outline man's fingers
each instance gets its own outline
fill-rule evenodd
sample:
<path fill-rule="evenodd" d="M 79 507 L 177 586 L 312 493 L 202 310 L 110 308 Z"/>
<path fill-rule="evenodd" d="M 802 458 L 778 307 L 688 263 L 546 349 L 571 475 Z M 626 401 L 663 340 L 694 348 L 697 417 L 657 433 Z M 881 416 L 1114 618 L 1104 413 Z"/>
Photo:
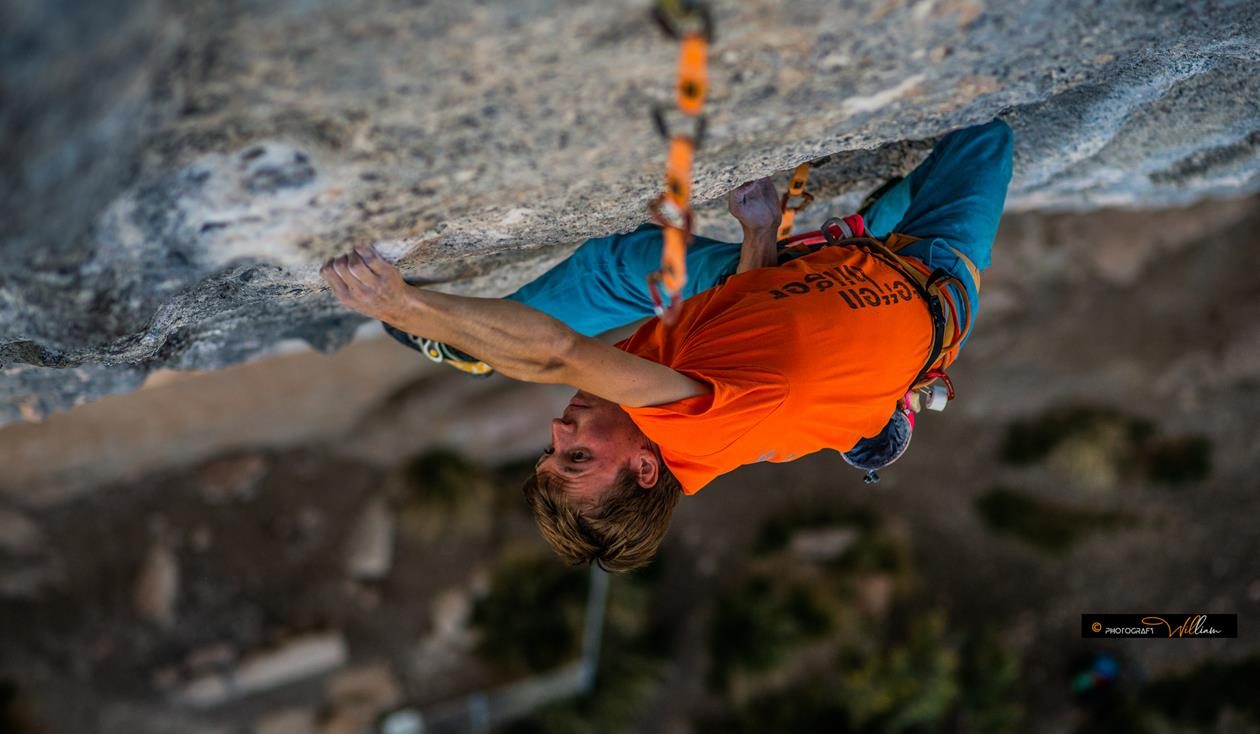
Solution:
<path fill-rule="evenodd" d="M 332 268 L 351 292 L 359 292 L 363 287 L 362 283 L 352 274 L 347 256 L 340 256 L 332 261 Z"/>
<path fill-rule="evenodd" d="M 333 261 L 331 260 L 320 269 L 321 276 L 334 293 L 338 300 L 348 305 L 348 300 L 351 296 L 348 288 L 340 276 L 333 267 Z"/>
<path fill-rule="evenodd" d="M 360 261 L 366 269 L 376 275 L 383 275 L 386 271 L 382 266 L 384 262 L 374 251 L 371 247 L 359 246 L 355 246 L 354 251 L 359 257 Z"/>
<path fill-rule="evenodd" d="M 777 201 L 778 197 L 777 190 L 771 177 L 764 177 L 759 179 L 745 182 L 731 192 L 728 198 L 732 201 L 746 205 L 751 199 L 773 199 Z"/>
<path fill-rule="evenodd" d="M 348 266 L 351 273 L 364 287 L 371 289 L 376 287 L 376 275 L 368 266 L 362 257 L 356 250 L 347 255 Z"/>
<path fill-rule="evenodd" d="M 336 259 L 336 264 L 333 266 L 351 291 L 357 293 L 363 290 L 364 283 L 354 272 L 354 264 L 349 254 L 342 254 L 344 255 Z"/>
<path fill-rule="evenodd" d="M 345 289 L 345 284 L 341 277 L 336 271 L 334 267 L 334 260 L 330 259 L 321 267 L 320 274 L 323 279 L 329 286 L 335 290 L 339 287 Z"/>
<path fill-rule="evenodd" d="M 353 302 L 353 297 L 344 283 L 334 275 L 334 280 L 330 281 L 330 287 L 336 297 L 343 305 L 350 306 Z"/>
<path fill-rule="evenodd" d="M 395 265 L 386 260 L 375 250 L 374 246 L 369 245 L 355 248 L 360 254 L 371 269 L 378 274 L 388 273 L 390 269 L 397 269 Z"/>
<path fill-rule="evenodd" d="M 333 281 L 336 277 L 336 275 L 332 268 L 332 260 L 330 259 L 321 266 L 319 273 L 322 279 L 331 286 Z"/>

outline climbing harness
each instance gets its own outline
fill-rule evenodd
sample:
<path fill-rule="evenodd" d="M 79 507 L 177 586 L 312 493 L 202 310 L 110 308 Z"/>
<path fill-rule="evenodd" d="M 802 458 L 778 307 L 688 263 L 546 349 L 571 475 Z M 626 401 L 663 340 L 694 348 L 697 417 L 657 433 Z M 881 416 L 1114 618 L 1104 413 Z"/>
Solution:
<path fill-rule="evenodd" d="M 680 42 L 676 99 L 677 110 L 690 121 L 691 130 L 671 133 L 664 108 L 658 106 L 652 111 L 657 131 L 669 142 L 664 191 L 649 206 L 650 217 L 663 228 L 663 245 L 660 270 L 648 276 L 647 282 L 655 313 L 665 324 L 672 324 L 676 319 L 686 280 L 686 249 L 692 238 L 693 213 L 691 207 L 692 165 L 696 151 L 702 143 L 705 126 L 703 107 L 708 88 L 707 57 L 713 34 L 712 17 L 706 5 L 695 0 L 658 0 L 653 10 L 653 17 L 667 35 Z"/>
<path fill-rule="evenodd" d="M 898 233 L 890 234 L 884 242 L 866 233 L 864 219 L 856 213 L 842 218 L 832 217 L 825 222 L 820 230 L 801 234 L 780 241 L 780 247 L 786 250 L 804 248 L 813 251 L 824 245 L 858 247 L 880 259 L 903 275 L 928 306 L 933 325 L 932 346 L 925 364 L 908 389 L 915 390 L 929 386 L 942 378 L 944 367 L 953 362 L 962 342 L 971 328 L 969 296 L 961 280 L 941 268 L 931 269 L 919 260 L 900 256 L 897 252 L 920 239 Z M 980 282 L 980 272 L 966 255 L 954 248 L 949 249 L 963 263 L 978 290 Z M 946 291 L 951 286 L 955 287 L 962 301 L 960 308 L 945 308 L 955 300 Z"/>
<path fill-rule="evenodd" d="M 875 436 L 862 439 L 842 456 L 847 463 L 866 472 L 864 482 L 875 485 L 880 479 L 877 471 L 899 459 L 908 447 L 914 429 L 916 411 L 923 409 L 940 412 L 955 396 L 954 386 L 944 369 L 955 360 L 959 347 L 972 327 L 969 296 L 961 280 L 941 268 L 932 269 L 917 259 L 899 256 L 898 251 L 920 239 L 897 233 L 890 234 L 884 242 L 870 235 L 860 214 L 829 218 L 819 230 L 783 239 L 779 244 L 785 251 L 800 250 L 811 252 L 825 246 L 843 246 L 858 247 L 886 263 L 903 276 L 927 306 L 933 327 L 931 346 L 922 368 L 907 388 L 884 429 Z M 964 265 L 978 290 L 980 286 L 980 272 L 968 257 L 956 249 L 949 248 Z M 950 286 L 956 288 L 961 305 L 950 294 Z"/>

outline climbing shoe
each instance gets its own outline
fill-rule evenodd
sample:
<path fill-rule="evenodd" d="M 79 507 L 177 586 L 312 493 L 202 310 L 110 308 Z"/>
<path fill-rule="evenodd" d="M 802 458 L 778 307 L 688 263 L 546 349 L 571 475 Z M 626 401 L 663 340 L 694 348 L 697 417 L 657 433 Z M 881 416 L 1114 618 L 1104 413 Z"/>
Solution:
<path fill-rule="evenodd" d="M 491 366 L 466 353 L 438 341 L 421 338 L 393 327 L 382 321 L 383 328 L 392 338 L 404 345 L 423 354 L 434 362 L 446 364 L 460 371 L 475 377 L 488 377 L 495 371 Z"/>

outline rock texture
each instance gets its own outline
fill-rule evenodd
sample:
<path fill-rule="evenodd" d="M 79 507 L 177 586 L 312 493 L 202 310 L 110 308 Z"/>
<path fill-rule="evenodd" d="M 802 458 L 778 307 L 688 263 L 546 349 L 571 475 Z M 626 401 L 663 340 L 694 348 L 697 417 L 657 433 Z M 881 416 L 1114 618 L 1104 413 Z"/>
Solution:
<path fill-rule="evenodd" d="M 327 351 L 347 343 L 363 320 L 341 309 L 316 277 L 320 262 L 356 243 L 374 242 L 413 274 L 468 294 L 503 295 L 561 257 L 585 237 L 631 229 L 660 185 L 664 148 L 648 120 L 652 103 L 669 100 L 677 48 L 646 20 L 647 3 L 346 1 L 2 0 L 0 57 L 0 218 L 0 422 L 30 420 L 99 396 L 134 389 L 156 368 L 207 369 L 239 362 L 295 338 Z M 890 0 L 715 3 L 718 37 L 712 55 L 709 137 L 697 161 L 695 190 L 706 234 L 733 235 L 721 216 L 721 196 L 740 182 L 825 156 L 814 183 L 822 200 L 800 224 L 853 205 L 872 186 L 915 165 L 936 136 L 1000 114 L 1016 129 L 1018 154 L 1009 206 L 1020 210 L 1163 205 L 1260 190 L 1260 7 L 1253 2 Z"/>

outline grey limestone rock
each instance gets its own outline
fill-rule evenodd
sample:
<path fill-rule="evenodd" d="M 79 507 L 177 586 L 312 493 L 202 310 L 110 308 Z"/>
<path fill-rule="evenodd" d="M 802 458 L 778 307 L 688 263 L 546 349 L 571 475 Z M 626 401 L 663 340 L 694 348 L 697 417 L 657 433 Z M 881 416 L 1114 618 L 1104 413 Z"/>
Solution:
<path fill-rule="evenodd" d="M 100 396 L 135 389 L 156 368 L 207 369 L 237 363 L 295 338 L 329 351 L 350 340 L 363 319 L 340 308 L 316 276 L 319 263 L 355 244 L 374 243 L 413 275 L 464 293 L 503 296 L 587 238 L 635 228 L 661 183 L 664 151 L 647 114 L 654 102 L 669 100 L 677 50 L 647 19 L 648 2 L 405 2 L 401 0 L 2 0 L 0 4 L 0 219 L 0 423 L 39 417 Z M 694 190 L 708 234 L 731 234 L 721 217 L 721 196 L 740 182 L 821 158 L 814 184 L 821 201 L 800 224 L 805 227 L 856 203 L 865 191 L 916 164 L 934 139 L 952 129 L 1002 115 L 1017 132 L 1017 168 L 1008 203 L 1014 209 L 1084 209 L 1102 206 L 1163 206 L 1260 190 L 1260 6 L 1250 0 L 1187 2 L 1168 0 L 893 0 L 766 2 L 714 2 L 718 38 L 712 50 L 709 135 L 696 163 Z"/>
<path fill-rule="evenodd" d="M 145 620 L 167 628 L 175 622 L 180 585 L 180 568 L 178 558 L 173 548 L 165 542 L 157 541 L 152 544 L 136 575 L 133 591 L 133 605 L 137 614 Z"/>
<path fill-rule="evenodd" d="M 384 497 L 376 497 L 368 502 L 357 517 L 346 541 L 345 556 L 345 570 L 353 578 L 361 580 L 377 580 L 387 577 L 393 562 L 395 527 L 394 516 Z"/>

